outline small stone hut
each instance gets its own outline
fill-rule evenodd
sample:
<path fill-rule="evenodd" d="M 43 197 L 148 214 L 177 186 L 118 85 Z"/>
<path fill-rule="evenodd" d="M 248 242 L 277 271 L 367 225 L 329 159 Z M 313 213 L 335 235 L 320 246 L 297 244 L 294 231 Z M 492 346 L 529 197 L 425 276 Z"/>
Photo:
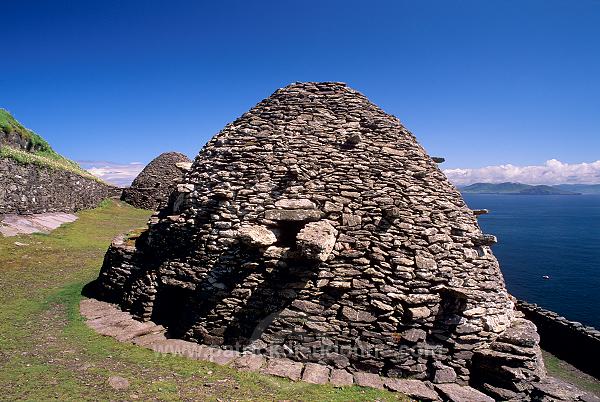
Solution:
<path fill-rule="evenodd" d="M 154 159 L 146 166 L 134 180 L 131 186 L 123 190 L 121 199 L 126 202 L 138 208 L 156 210 L 163 203 L 167 201 L 171 193 L 183 176 L 183 172 L 190 168 L 191 162 L 187 156 L 181 153 L 175 152 L 165 152 Z"/>
<path fill-rule="evenodd" d="M 100 297 L 118 304 L 142 320 L 152 320 L 167 326 L 171 335 L 203 343 L 314 362 L 352 371 L 368 371 L 391 377 L 408 377 L 443 382 L 469 383 L 501 399 L 526 394 L 532 381 L 544 376 L 535 326 L 517 314 L 490 246 L 496 238 L 482 234 L 473 212 L 409 131 L 395 118 L 343 83 L 298 83 L 282 88 L 223 129 L 204 146 L 165 207 L 152 216 L 147 230 L 135 237 L 116 239 L 107 253 L 96 286 Z"/>

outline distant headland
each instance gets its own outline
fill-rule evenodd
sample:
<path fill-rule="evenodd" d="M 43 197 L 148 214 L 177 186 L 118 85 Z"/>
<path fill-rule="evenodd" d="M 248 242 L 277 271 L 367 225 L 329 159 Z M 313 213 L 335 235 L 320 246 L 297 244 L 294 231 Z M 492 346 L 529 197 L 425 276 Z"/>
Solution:
<path fill-rule="evenodd" d="M 550 186 L 546 185 L 530 185 L 521 183 L 506 182 L 502 183 L 476 183 L 466 186 L 458 187 L 462 194 L 492 194 L 515 195 L 571 195 L 594 194 L 600 194 L 600 184 L 563 184 Z"/>

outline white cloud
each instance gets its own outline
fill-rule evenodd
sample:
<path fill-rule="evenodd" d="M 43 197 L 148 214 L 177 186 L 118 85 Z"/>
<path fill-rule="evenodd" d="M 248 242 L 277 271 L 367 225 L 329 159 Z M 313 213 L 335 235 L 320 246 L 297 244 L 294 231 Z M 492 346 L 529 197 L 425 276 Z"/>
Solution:
<path fill-rule="evenodd" d="M 134 162 L 123 164 L 101 161 L 77 161 L 81 166 L 92 174 L 108 182 L 122 187 L 130 185 L 133 180 L 145 166 L 145 165 L 139 162 Z"/>
<path fill-rule="evenodd" d="M 536 185 L 541 184 L 549 185 L 560 184 L 596 184 L 600 183 L 600 160 L 589 163 L 568 164 L 555 159 L 547 160 L 543 165 L 521 166 L 517 166 L 509 164 L 471 169 L 467 168 L 446 169 L 444 172 L 451 182 L 457 185 L 466 185 L 478 182 L 489 182 L 493 183 L 508 182 L 517 182 Z"/>
<path fill-rule="evenodd" d="M 493 183 L 508 182 L 518 182 L 528 184 L 545 184 L 549 185 L 560 184 L 600 184 L 600 160 L 589 163 L 568 164 L 555 159 L 547 160 L 543 165 L 519 166 L 509 164 L 476 168 L 463 168 L 447 169 L 443 171 L 452 183 L 456 185 L 466 185 L 478 182 L 489 182 Z M 80 165 L 94 175 L 108 182 L 121 186 L 130 185 L 133 180 L 146 165 L 139 162 L 134 162 L 123 164 L 100 161 L 79 161 Z"/>

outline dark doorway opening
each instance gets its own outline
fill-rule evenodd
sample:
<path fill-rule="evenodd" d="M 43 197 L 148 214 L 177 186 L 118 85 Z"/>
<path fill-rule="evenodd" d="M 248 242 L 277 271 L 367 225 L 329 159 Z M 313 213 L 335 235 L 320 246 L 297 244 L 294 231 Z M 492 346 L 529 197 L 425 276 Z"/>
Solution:
<path fill-rule="evenodd" d="M 297 236 L 301 229 L 305 226 L 305 222 L 284 221 L 280 222 L 278 227 L 279 231 L 278 238 L 276 245 L 280 247 L 289 247 L 294 248 L 296 245 L 296 240 Z"/>
<path fill-rule="evenodd" d="M 184 288 L 173 286 L 160 286 L 158 289 L 152 312 L 152 319 L 155 323 L 160 324 L 167 328 L 169 337 L 182 338 L 189 326 L 187 313 L 191 307 L 190 303 L 192 295 L 192 291 Z"/>

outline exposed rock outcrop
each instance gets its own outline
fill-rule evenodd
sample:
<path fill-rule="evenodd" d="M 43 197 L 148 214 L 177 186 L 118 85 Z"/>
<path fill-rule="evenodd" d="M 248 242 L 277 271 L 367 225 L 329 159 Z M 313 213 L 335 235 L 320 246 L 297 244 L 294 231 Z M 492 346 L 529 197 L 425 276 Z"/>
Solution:
<path fill-rule="evenodd" d="M 167 152 L 161 154 L 150 162 L 134 180 L 129 188 L 124 189 L 122 195 L 122 200 L 138 208 L 156 210 L 161 204 L 165 204 L 174 190 L 182 179 L 183 175 L 191 167 L 191 162 L 188 157 L 183 154 L 176 152 Z M 181 188 L 181 193 L 185 192 L 186 188 Z"/>
<path fill-rule="evenodd" d="M 39 152 L 54 153 L 54 152 L 48 143 L 42 138 L 34 132 L 26 128 L 13 117 L 7 110 L 0 108 L 0 147 L 5 146 L 33 153 Z"/>

